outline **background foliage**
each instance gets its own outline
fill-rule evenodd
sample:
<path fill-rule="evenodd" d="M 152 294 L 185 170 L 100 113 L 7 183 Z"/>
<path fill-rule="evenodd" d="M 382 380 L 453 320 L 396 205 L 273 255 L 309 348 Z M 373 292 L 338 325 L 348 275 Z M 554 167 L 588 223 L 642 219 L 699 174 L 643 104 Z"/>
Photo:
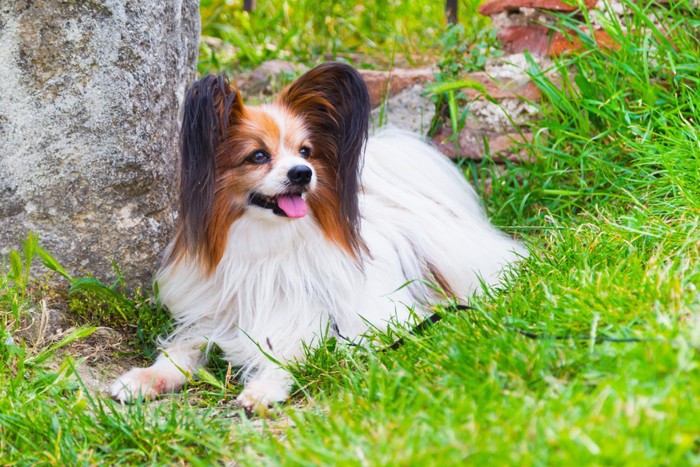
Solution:
<path fill-rule="evenodd" d="M 446 29 L 444 1 L 376 0 L 287 0 L 283 1 L 259 0 L 253 12 L 243 12 L 243 2 L 238 0 L 201 0 L 202 40 L 199 69 L 202 74 L 220 71 L 236 72 L 252 68 L 267 60 L 284 59 L 311 65 L 326 60 L 344 60 L 361 67 L 386 67 L 395 62 L 404 65 L 434 64 L 441 53 L 440 40 Z M 459 5 L 460 22 L 463 28 L 471 34 L 477 34 L 487 20 L 475 14 L 480 0 L 460 0 Z"/>

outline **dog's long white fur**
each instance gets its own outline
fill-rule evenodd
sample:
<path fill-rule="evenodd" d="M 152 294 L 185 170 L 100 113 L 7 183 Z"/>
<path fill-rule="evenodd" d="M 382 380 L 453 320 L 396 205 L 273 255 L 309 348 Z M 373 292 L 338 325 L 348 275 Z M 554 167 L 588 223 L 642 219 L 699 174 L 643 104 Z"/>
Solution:
<path fill-rule="evenodd" d="M 204 361 L 203 348 L 215 342 L 223 351 L 226 359 L 241 368 L 247 384 L 238 401 L 247 407 L 285 400 L 291 387 L 291 377 L 268 358 L 266 352 L 282 363 L 302 356 L 302 342 L 313 346 L 333 322 L 344 336 L 355 340 L 367 330 L 368 323 L 381 329 L 391 321 L 406 323 L 413 308 L 418 315 L 427 313 L 428 303 L 436 299 L 433 289 L 420 280 L 429 262 L 449 285 L 457 298 L 463 301 L 481 289 L 480 281 L 497 285 L 504 267 L 527 255 L 523 246 L 496 230 L 487 219 L 476 195 L 454 164 L 418 137 L 398 131 L 388 131 L 368 139 L 360 192 L 361 235 L 368 248 L 361 269 L 344 251 L 327 239 L 310 214 L 302 219 L 282 219 L 264 210 L 251 208 L 231 226 L 225 253 L 215 272 L 207 278 L 185 260 L 168 265 L 157 276 L 161 301 L 170 309 L 177 323 L 177 331 L 164 343 L 165 351 L 150 368 L 130 370 L 111 387 L 112 396 L 123 401 L 139 395 L 147 397 L 178 389 Z"/>

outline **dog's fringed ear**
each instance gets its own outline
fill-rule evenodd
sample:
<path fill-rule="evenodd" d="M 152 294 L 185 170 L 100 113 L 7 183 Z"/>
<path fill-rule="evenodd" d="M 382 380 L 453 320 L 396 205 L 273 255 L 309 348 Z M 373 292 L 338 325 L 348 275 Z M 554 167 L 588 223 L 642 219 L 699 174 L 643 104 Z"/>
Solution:
<path fill-rule="evenodd" d="M 229 84 L 225 77 L 209 75 L 192 84 L 186 95 L 180 137 L 181 166 L 180 171 L 180 191 L 178 243 L 175 254 L 186 252 L 196 254 L 208 248 L 209 239 L 206 231 L 211 220 L 217 179 L 216 156 L 222 145 L 226 143 L 228 129 L 242 113 L 241 97 L 237 89 Z"/>
<path fill-rule="evenodd" d="M 339 196 L 340 215 L 348 231 L 344 233 L 344 242 L 350 246 L 354 253 L 360 248 L 358 194 L 360 172 L 365 144 L 367 140 L 370 112 L 370 102 L 367 87 L 361 75 L 353 67 L 341 63 L 329 62 L 318 66 L 301 76 L 282 93 L 280 102 L 304 120 L 311 131 L 314 145 L 313 157 L 323 157 L 335 171 L 336 190 Z"/>

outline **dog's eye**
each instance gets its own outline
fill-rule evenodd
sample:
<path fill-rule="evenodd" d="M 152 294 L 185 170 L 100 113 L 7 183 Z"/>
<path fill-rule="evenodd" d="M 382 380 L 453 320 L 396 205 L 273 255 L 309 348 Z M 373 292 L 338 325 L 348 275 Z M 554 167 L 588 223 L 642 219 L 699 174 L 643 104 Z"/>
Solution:
<path fill-rule="evenodd" d="M 256 164 L 262 164 L 266 163 L 270 161 L 270 155 L 266 152 L 262 150 L 257 150 L 252 153 L 246 160 L 251 163 Z"/>
<path fill-rule="evenodd" d="M 302 158 L 307 159 L 311 156 L 311 150 L 309 147 L 303 146 L 299 151 L 300 154 Z"/>

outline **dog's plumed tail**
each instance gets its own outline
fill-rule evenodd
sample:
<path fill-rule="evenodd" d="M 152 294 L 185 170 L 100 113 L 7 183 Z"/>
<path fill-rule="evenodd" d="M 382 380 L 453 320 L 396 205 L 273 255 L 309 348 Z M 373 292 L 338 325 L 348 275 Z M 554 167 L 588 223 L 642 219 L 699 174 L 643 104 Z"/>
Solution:
<path fill-rule="evenodd" d="M 504 266 L 527 254 L 525 249 L 517 242 L 495 229 L 488 220 L 476 194 L 469 184 L 465 183 L 464 175 L 450 160 L 416 136 L 406 132 L 390 130 L 371 138 L 367 148 L 367 162 L 363 175 L 363 213 L 367 226 L 363 235 L 371 235 L 372 227 L 391 237 L 392 247 L 398 254 L 404 277 L 420 277 L 441 287 L 446 294 L 464 300 L 481 289 L 481 282 L 492 285 L 499 284 Z M 435 300 L 441 297 L 430 297 Z"/>

